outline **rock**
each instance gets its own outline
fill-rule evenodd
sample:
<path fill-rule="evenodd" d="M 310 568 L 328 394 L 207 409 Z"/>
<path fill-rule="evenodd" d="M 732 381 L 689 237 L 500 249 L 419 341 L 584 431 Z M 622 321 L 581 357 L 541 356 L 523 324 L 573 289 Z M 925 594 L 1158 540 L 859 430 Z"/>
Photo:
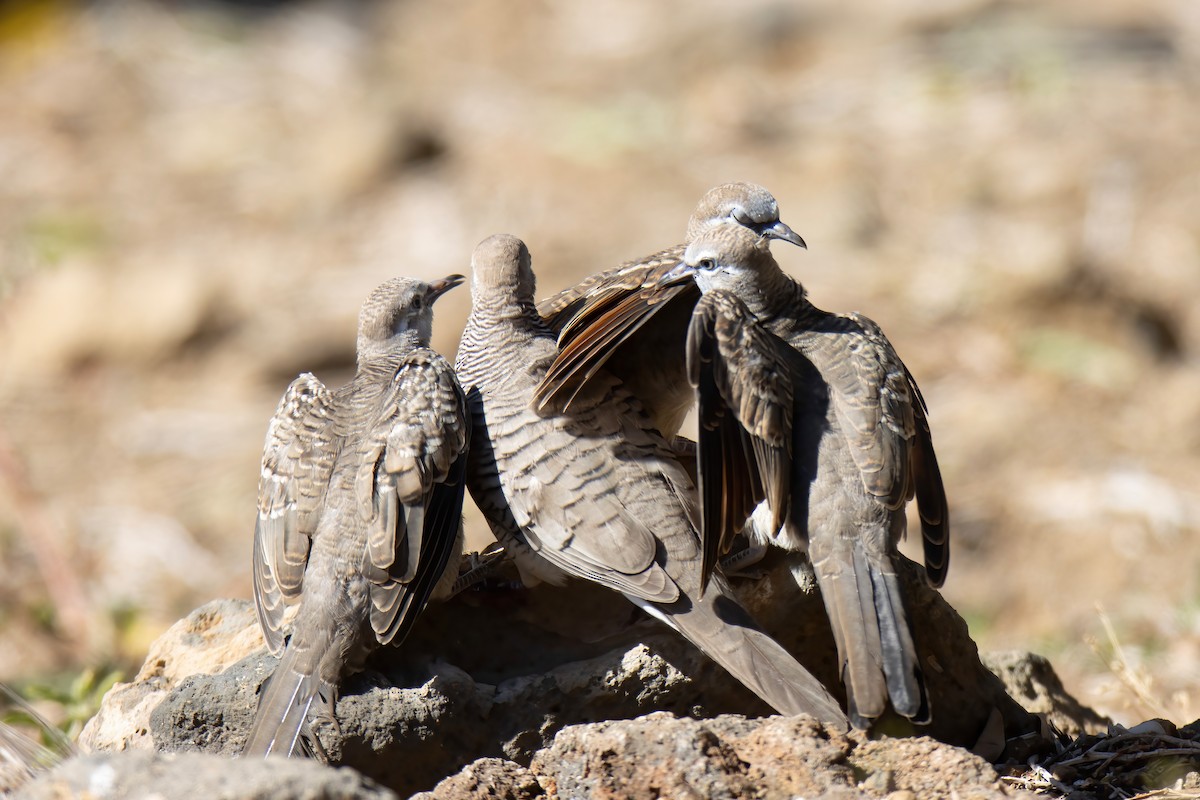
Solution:
<path fill-rule="evenodd" d="M 536 774 L 543 774 L 551 797 L 591 797 L 654 796 L 658 793 L 673 797 L 738 798 L 747 796 L 774 797 L 821 794 L 837 786 L 853 787 L 853 772 L 844 762 L 849 749 L 846 739 L 833 740 L 816 721 L 791 719 L 790 734 L 783 748 L 766 746 L 758 734 L 773 726 L 774 719 L 757 724 L 740 717 L 724 717 L 703 721 L 676 718 L 663 712 L 636 720 L 570 727 L 561 731 L 550 748 L 536 755 L 531 767 Z M 782 766 L 788 777 L 772 794 L 761 761 L 774 761 L 770 769 Z M 747 745 L 744 755 L 735 742 Z"/>
<path fill-rule="evenodd" d="M 617 594 L 584 583 L 565 586 L 471 592 L 427 609 L 402 647 L 379 650 L 364 671 L 347 679 L 336 705 L 337 726 L 318 722 L 315 730 L 331 763 L 348 766 L 400 794 L 502 791 L 499 796 L 537 796 L 523 769 L 530 766 L 548 795 L 602 790 L 601 784 L 565 788 L 568 772 L 551 770 L 546 748 L 567 748 L 561 730 L 598 742 L 627 728 L 588 728 L 586 724 L 638 718 L 655 711 L 672 713 L 654 720 L 721 717 L 720 735 L 690 719 L 664 724 L 662 746 L 677 748 L 673 757 L 657 753 L 653 776 L 648 762 L 611 763 L 597 754 L 615 781 L 625 769 L 629 779 L 674 786 L 685 780 L 706 791 L 736 793 L 754 784 L 737 765 L 754 756 L 768 772 L 790 736 L 800 749 L 773 780 L 793 794 L 853 787 L 848 757 L 858 739 L 833 737 L 810 720 L 751 719 L 772 714 L 768 707 L 682 638 L 644 616 Z M 263 648 L 252 605 L 239 601 L 214 601 L 192 613 L 157 641 L 135 682 L 114 687 L 82 739 L 95 750 L 143 749 L 237 755 L 252 724 L 259 688 L 276 662 Z M 918 624 L 915 633 L 934 708 L 934 723 L 921 731 L 899 718 L 882 720 L 874 734 L 928 734 L 950 744 L 973 746 L 989 723 L 995 756 L 1009 737 L 1040 735 L 1040 723 L 1005 694 L 1002 682 L 983 667 L 963 622 L 937 593 L 925 587 L 914 564 L 902 569 Z M 834 648 L 820 599 L 813 587 L 799 588 L 785 562 L 775 560 L 762 580 L 741 582 L 737 588 L 768 629 L 837 693 Z M 920 781 L 905 781 L 900 766 L 872 769 L 871 791 L 922 791 Z M 579 738 L 575 760 L 582 764 L 592 755 Z M 815 762 L 808 750 L 826 748 Z"/>
<path fill-rule="evenodd" d="M 995 769 L 983 759 L 961 748 L 950 747 L 927 737 L 888 739 L 862 742 L 848 757 L 848 762 L 857 774 L 867 774 L 862 782 L 886 796 L 893 792 L 909 792 L 918 798 L 951 797 L 962 799 L 1004 797 L 1009 796 Z"/>
<path fill-rule="evenodd" d="M 117 683 L 106 695 L 99 712 L 85 725 L 78 742 L 84 750 L 158 749 L 149 734 L 150 716 L 175 684 L 188 676 L 221 672 L 250 653 L 263 649 L 264 643 L 251 605 L 243 601 L 217 600 L 204 605 L 170 628 L 152 644 L 144 664 L 132 683 Z"/>
<path fill-rule="evenodd" d="M 536 754 L 530 767 L 549 797 L 621 798 L 626 797 L 738 798 L 751 797 L 768 800 L 818 796 L 825 798 L 885 797 L 905 791 L 922 798 L 1005 798 L 1013 796 L 988 763 L 962 750 L 925 737 L 871 741 L 860 731 L 841 736 L 809 718 L 774 717 L 754 720 L 739 716 L 722 716 L 705 720 L 683 719 L 662 712 L 634 720 L 571 726 L 558 733 L 551 747 Z"/>
<path fill-rule="evenodd" d="M 427 789 L 479 756 L 503 756 L 526 764 L 565 724 L 635 716 L 665 707 L 683 714 L 710 714 L 750 707 L 769 713 L 743 688 L 674 635 L 651 628 L 644 641 L 607 650 L 597 656 L 552 667 L 535 662 L 533 672 L 500 679 L 497 684 L 480 681 L 448 661 L 404 658 L 403 649 L 373 662 L 375 667 L 348 679 L 336 706 L 337 728 L 321 725 L 316 730 L 331 761 L 356 769 L 403 794 Z M 255 692 L 276 661 L 263 651 L 247 657 L 218 674 L 196 674 L 180 680 L 162 697 L 149 716 L 148 739 L 157 750 L 201 751 L 233 755 L 239 752 L 251 725 L 256 703 Z M 517 663 L 503 664 L 518 651 L 498 648 L 491 669 L 496 675 L 516 669 Z M 433 611 L 438 630 L 457 630 L 441 615 L 456 616 L 448 607 Z M 510 642 L 535 636 L 518 621 L 511 622 Z"/>
<path fill-rule="evenodd" d="M 1086 733 L 1097 733 L 1107 730 L 1112 720 L 1083 705 L 1066 690 L 1050 663 L 1044 656 L 1022 651 L 1005 651 L 983 654 L 983 663 L 1002 680 L 1009 695 L 1031 713 L 1043 715 L 1054 727 L 1073 738 Z"/>
<path fill-rule="evenodd" d="M 79 746 L 85 751 L 117 751 L 132 750 L 155 751 L 155 745 L 149 734 L 149 723 L 150 715 L 166 696 L 170 687 L 169 682 L 161 678 L 152 678 L 132 683 L 118 683 L 106 694 L 97 714 L 86 723 L 79 736 Z"/>
<path fill-rule="evenodd" d="M 545 797 L 545 793 L 534 774 L 528 769 L 511 761 L 493 758 L 483 758 L 469 764 L 459 772 L 439 782 L 433 790 L 415 795 L 411 800 L 532 800 Z"/>
<path fill-rule="evenodd" d="M 24 786 L 14 797 L 24 800 L 62 800 L 69 797 L 138 800 L 193 797 L 217 800 L 396 800 L 397 795 L 377 785 L 350 769 L 325 767 L 315 762 L 300 759 L 234 760 L 214 755 L 197 753 L 162 754 L 129 752 L 88 754 L 68 760 Z"/>

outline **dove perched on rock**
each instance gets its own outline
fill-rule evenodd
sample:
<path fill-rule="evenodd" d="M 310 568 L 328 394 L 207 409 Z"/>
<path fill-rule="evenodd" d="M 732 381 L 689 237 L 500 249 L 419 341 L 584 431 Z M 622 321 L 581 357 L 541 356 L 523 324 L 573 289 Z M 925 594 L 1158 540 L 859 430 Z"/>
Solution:
<path fill-rule="evenodd" d="M 936 588 L 944 582 L 949 555 L 947 502 L 930 434 L 925 403 L 913 378 L 878 325 L 861 314 L 830 314 L 811 305 L 803 287 L 780 269 L 763 238 L 744 228 L 727 226 L 707 231 L 691 241 L 681 266 L 661 277 L 665 287 L 690 278 L 703 294 L 694 312 L 687 339 L 688 376 L 699 397 L 700 432 L 698 444 L 706 576 L 759 503 L 749 528 L 753 539 L 809 555 L 834 632 L 853 725 L 865 728 L 885 712 L 889 699 L 897 713 L 918 723 L 929 721 L 931 712 L 895 566 L 897 543 L 906 531 L 905 504 L 915 495 L 921 519 L 927 580 Z"/>
<path fill-rule="evenodd" d="M 543 417 L 531 407 L 532 396 L 558 352 L 555 337 L 539 315 L 534 303 L 535 280 L 527 247 L 514 236 L 498 235 L 483 241 L 473 253 L 472 308 L 455 363 L 472 411 L 474 435 L 468 470 L 468 487 L 499 541 L 510 551 L 525 578 L 560 583 L 568 576 L 592 581 L 617 591 L 682 634 L 775 709 L 786 714 L 809 713 L 829 723 L 845 727 L 845 716 L 825 688 L 776 642 L 760 630 L 717 574 L 707 592 L 701 592 L 701 559 L 694 485 L 640 405 L 618 380 L 600 370 L 592 376 L 593 389 L 572 403 L 569 412 Z"/>
<path fill-rule="evenodd" d="M 450 593 L 462 547 L 461 515 L 466 458 L 471 432 L 464 395 L 449 363 L 429 347 L 434 300 L 463 281 L 461 274 L 428 283 L 408 278 L 391 279 L 370 293 L 359 316 L 356 375 L 344 387 L 331 391 L 311 374 L 301 375 L 288 387 L 268 428 L 263 457 L 253 555 L 254 598 L 268 649 L 281 660 L 261 691 L 259 707 L 244 753 L 248 755 L 294 754 L 312 716 L 332 719 L 338 684 L 344 675 L 357 670 L 376 646 L 401 642 L 430 597 Z M 299 603 L 290 637 L 284 637 L 284 615 L 287 605 Z"/>

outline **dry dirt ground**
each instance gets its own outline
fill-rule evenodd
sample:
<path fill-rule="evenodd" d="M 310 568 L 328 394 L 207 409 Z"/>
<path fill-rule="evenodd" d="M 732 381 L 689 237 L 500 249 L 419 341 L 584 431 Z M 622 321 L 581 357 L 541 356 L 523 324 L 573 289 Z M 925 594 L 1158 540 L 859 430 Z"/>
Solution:
<path fill-rule="evenodd" d="M 863 311 L 882 325 L 922 385 L 951 502 L 955 552 L 945 596 L 966 616 L 981 647 L 1033 649 L 1049 656 L 1081 699 L 1127 723 L 1162 715 L 1182 724 L 1200 716 L 1197 551 L 1200 523 L 1200 117 L 1200 7 L 1188 0 L 936 1 L 753 2 L 604 0 L 585 4 L 468 0 L 441 2 L 256 3 L 251 10 L 186 2 L 0 3 L 0 637 L 0 680 L 34 680 L 94 663 L 138 664 L 150 639 L 203 600 L 249 596 L 248 553 L 262 433 L 282 389 L 302 369 L 335 384 L 349 375 L 357 304 L 374 285 L 395 273 L 430 277 L 465 271 L 473 244 L 499 230 L 525 237 L 547 294 L 597 269 L 680 241 L 690 208 L 706 188 L 731 179 L 764 183 L 811 249 L 778 254 L 823 308 Z M 463 289 L 439 303 L 435 344 L 451 355 L 470 301 Z"/>

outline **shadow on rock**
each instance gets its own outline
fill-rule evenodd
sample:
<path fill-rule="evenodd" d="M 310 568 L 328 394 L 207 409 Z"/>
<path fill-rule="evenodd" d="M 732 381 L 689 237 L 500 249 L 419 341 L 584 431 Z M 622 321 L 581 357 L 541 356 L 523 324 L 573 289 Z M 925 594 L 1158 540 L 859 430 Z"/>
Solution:
<path fill-rule="evenodd" d="M 677 717 L 710 718 L 725 714 L 723 725 L 758 726 L 751 718 L 772 714 L 762 702 L 683 639 L 637 612 L 620 596 L 587 584 L 471 593 L 427 610 L 402 648 L 379 651 L 365 671 L 347 680 L 336 707 L 337 725 L 320 724 L 316 731 L 332 763 L 350 767 L 403 795 L 430 789 L 447 776 L 486 773 L 491 758 L 512 766 L 499 770 L 530 791 L 525 770 L 540 763 L 546 778 L 548 748 L 563 747 L 563 728 L 639 717 L 662 710 L 691 732 L 709 730 Z M 153 647 L 135 682 L 114 687 L 80 741 L 92 750 L 139 749 L 238 754 L 252 724 L 259 688 L 276 661 L 264 651 L 252 606 L 244 601 L 212 601 L 172 627 Z M 1042 724 L 1007 695 L 1003 682 L 984 667 L 963 622 L 936 592 L 925 587 L 914 564 L 905 570 L 918 644 L 934 707 L 934 724 L 918 730 L 899 718 L 882 722 L 887 733 L 926 734 L 952 745 L 975 747 L 983 738 L 1002 751 L 1006 742 L 1037 740 Z M 819 594 L 800 588 L 780 561 L 761 580 L 742 582 L 738 590 L 765 627 L 838 693 L 835 654 Z M 829 747 L 845 749 L 865 736 L 840 737 L 820 731 Z M 712 768 L 724 774 L 719 750 L 699 748 L 716 760 Z M 789 723 L 821 728 L 803 717 Z"/>

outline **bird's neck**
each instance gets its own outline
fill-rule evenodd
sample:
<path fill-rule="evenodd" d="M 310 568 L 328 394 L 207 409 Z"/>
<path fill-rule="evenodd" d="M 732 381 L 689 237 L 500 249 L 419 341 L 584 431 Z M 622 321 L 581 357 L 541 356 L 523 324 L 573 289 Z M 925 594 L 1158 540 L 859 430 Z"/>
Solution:
<path fill-rule="evenodd" d="M 738 292 L 740 298 L 751 312 L 763 323 L 769 323 L 777 318 L 793 318 L 810 308 L 803 286 L 782 271 L 772 259 L 770 264 L 763 265 L 753 273 L 753 279 L 745 282 Z"/>
<path fill-rule="evenodd" d="M 473 296 L 470 320 L 485 328 L 499 326 L 538 334 L 548 330 L 538 314 L 532 298 L 517 298 L 509 291 L 477 291 Z"/>
<path fill-rule="evenodd" d="M 455 366 L 464 386 L 478 385 L 490 392 L 500 385 L 523 385 L 546 359 L 552 359 L 556 348 L 554 335 L 541 319 L 531 301 L 516 301 L 513 297 L 477 293 L 473 298 L 472 309 L 463 332 Z M 508 369 L 511 374 L 500 374 L 498 365 L 511 365 Z"/>
<path fill-rule="evenodd" d="M 428 337 L 415 327 L 397 333 L 385 340 L 371 339 L 360 335 L 357 342 L 357 369 L 361 371 L 376 363 L 386 364 L 392 362 L 396 356 L 418 348 L 430 346 Z"/>

